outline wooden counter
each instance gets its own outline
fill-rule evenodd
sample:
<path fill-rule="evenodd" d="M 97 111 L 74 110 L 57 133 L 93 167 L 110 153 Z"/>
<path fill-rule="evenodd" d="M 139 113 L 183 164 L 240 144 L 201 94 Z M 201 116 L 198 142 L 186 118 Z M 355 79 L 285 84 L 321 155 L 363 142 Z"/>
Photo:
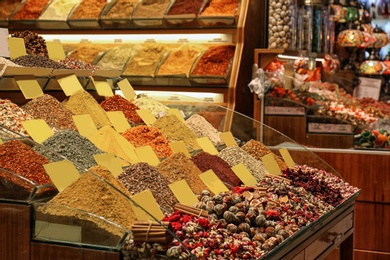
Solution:
<path fill-rule="evenodd" d="M 390 259 L 390 233 L 388 228 L 390 221 L 390 152 L 369 151 L 338 149 L 309 149 L 331 165 L 336 170 L 340 173 L 344 179 L 352 185 L 361 188 L 361 193 L 356 202 L 355 207 L 355 260 L 377 259 L 375 260 Z M 333 257 L 332 260 L 337 260 Z"/>

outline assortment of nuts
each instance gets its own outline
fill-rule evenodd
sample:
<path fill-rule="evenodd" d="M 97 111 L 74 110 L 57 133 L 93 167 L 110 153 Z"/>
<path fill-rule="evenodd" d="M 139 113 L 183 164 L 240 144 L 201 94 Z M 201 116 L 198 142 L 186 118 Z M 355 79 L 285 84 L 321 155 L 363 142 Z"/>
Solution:
<path fill-rule="evenodd" d="M 269 11 L 268 34 L 268 44 L 269 48 L 282 48 L 286 49 L 291 46 L 292 42 L 293 28 L 293 22 L 295 18 L 293 16 L 293 0 L 283 0 L 279 1 L 273 0 L 269 4 Z"/>

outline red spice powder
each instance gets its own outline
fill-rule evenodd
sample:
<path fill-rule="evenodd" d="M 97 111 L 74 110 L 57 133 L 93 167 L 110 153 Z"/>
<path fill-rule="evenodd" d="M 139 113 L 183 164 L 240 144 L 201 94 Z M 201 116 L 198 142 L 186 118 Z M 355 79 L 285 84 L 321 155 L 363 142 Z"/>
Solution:
<path fill-rule="evenodd" d="M 1 1 L 0 16 L 0 20 L 3 20 L 8 19 L 8 18 L 12 13 L 16 7 L 20 2 L 21 1 L 9 0 L 3 0 L 5 1 Z"/>
<path fill-rule="evenodd" d="M 101 102 L 100 105 L 105 111 L 123 111 L 124 114 L 129 123 L 143 123 L 143 121 L 136 111 L 140 109 L 140 108 L 131 102 L 119 95 L 115 95 Z"/>
<path fill-rule="evenodd" d="M 202 13 L 201 15 L 220 16 L 230 16 L 234 15 L 235 10 L 236 11 L 238 3 L 238 0 L 212 0 Z"/>
<path fill-rule="evenodd" d="M 11 140 L 0 145 L 0 167 L 8 170 L 18 174 L 30 180 L 39 185 L 45 184 L 51 182 L 50 177 L 46 173 L 44 169 L 43 164 L 49 163 L 48 159 L 34 151 L 31 147 L 19 140 Z"/>
<path fill-rule="evenodd" d="M 42 11 L 46 6 L 48 4 L 49 0 L 26 0 L 25 4 L 21 7 L 21 8 L 12 18 L 12 19 L 23 20 L 31 20 L 38 19 Z"/>
<path fill-rule="evenodd" d="M 203 2 L 203 0 L 194 0 L 190 1 L 186 0 L 176 0 L 168 12 L 168 15 L 172 15 L 189 14 L 193 14 L 198 15 L 198 14 Z"/>
<path fill-rule="evenodd" d="M 168 139 L 166 138 L 158 128 L 144 125 L 140 125 L 126 130 L 122 135 L 124 137 L 132 144 L 136 147 L 146 146 L 147 145 L 151 146 L 159 158 L 165 158 L 170 156 L 173 152 L 170 147 Z"/>
<path fill-rule="evenodd" d="M 233 56 L 235 51 L 235 46 L 231 45 L 221 45 L 217 46 L 212 46 L 203 54 L 191 75 L 209 75 L 222 76 L 226 75 L 228 67 Z"/>

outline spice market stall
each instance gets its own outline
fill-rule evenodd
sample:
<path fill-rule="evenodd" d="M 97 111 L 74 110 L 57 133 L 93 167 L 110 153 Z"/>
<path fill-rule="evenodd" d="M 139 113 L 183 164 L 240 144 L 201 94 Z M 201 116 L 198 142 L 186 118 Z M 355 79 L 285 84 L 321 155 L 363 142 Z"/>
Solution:
<path fill-rule="evenodd" d="M 206 120 L 208 111 L 222 111 L 226 108 L 197 100 L 183 103 L 176 100 L 163 103 L 159 102 L 150 111 L 166 108 L 166 113 L 155 113 L 153 124 L 141 116 L 143 123 L 130 123 L 134 116 L 128 118 L 131 127 L 120 133 L 96 117 L 91 119 L 97 127 L 94 133 L 81 137 L 82 130 L 56 130 L 45 140 L 33 146 L 35 151 L 51 162 L 58 163 L 65 158 L 73 164 L 78 176 L 74 181 L 42 201 L 25 201 L 22 205 L 26 215 L 12 216 L 13 223 L 1 238 L 2 244 L 16 250 L 1 250 L 5 258 L 40 259 L 44 256 L 56 257 L 63 253 L 66 259 L 72 258 L 85 259 L 101 254 L 104 259 L 139 259 L 143 257 L 199 258 L 254 258 L 267 259 L 282 258 L 309 259 L 326 255 L 339 245 L 344 259 L 353 259 L 354 203 L 360 191 L 345 182 L 333 168 L 306 149 L 285 136 L 269 128 L 261 142 L 256 140 L 256 130 L 241 127 L 260 123 L 238 113 L 233 113 L 233 123 L 229 131 L 223 131 L 223 119 L 215 126 Z M 130 162 L 119 155 L 120 141 L 116 151 L 111 151 L 121 163 L 121 170 L 114 174 L 91 158 L 107 152 L 108 147 L 114 145 L 112 130 L 131 145 L 136 157 L 127 153 Z M 30 252 L 21 256 L 16 241 L 20 223 L 25 227 L 25 243 Z M 137 200 L 137 196 L 144 193 L 151 197 L 158 209 L 156 214 L 144 200 Z M 177 193 L 172 186 L 180 182 L 187 182 L 188 192 Z M 17 139 L 14 133 L 12 137 L 2 136 L 1 148 Z M 182 193 L 192 194 L 193 203 L 183 203 Z M 2 205 L 20 207 L 16 202 L 2 199 Z M 8 209 L 4 207 L 1 218 L 11 221 Z M 149 161 L 139 151 L 144 148 L 150 149 Z M 178 152 L 172 144 L 183 143 L 185 149 Z M 292 164 L 285 152 L 286 148 L 293 159 Z M 1 156 L 10 156 L 10 151 L 6 150 Z M 8 234 L 13 234 L 14 239 L 8 240 Z M 146 215 L 140 216 L 137 207 Z M 132 102 L 145 97 L 137 96 Z M 107 108 L 107 103 L 101 102 L 103 107 Z M 124 102 L 117 97 L 115 102 Z M 66 235 L 61 233 L 66 230 L 70 231 Z M 178 110 L 180 117 L 174 113 Z"/>

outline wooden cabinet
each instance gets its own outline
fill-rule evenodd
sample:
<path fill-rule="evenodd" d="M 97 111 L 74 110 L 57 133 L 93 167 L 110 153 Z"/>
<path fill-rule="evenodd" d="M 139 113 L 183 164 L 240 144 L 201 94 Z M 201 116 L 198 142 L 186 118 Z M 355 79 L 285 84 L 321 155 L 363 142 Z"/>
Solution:
<path fill-rule="evenodd" d="M 361 151 L 350 150 L 310 149 L 331 165 L 337 171 L 341 174 L 344 179 L 352 185 L 361 188 L 361 193 L 356 202 L 355 209 L 355 260 L 372 259 L 389 259 L 390 255 L 390 234 L 387 227 L 390 220 L 390 152 Z"/>

